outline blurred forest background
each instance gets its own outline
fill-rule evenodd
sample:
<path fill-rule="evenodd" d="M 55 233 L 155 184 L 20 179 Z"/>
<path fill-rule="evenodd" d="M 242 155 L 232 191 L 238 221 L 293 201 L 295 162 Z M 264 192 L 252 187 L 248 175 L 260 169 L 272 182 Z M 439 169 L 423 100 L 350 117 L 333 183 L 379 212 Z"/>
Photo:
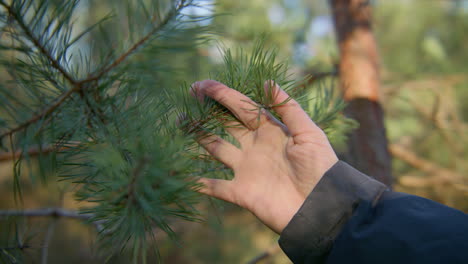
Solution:
<path fill-rule="evenodd" d="M 384 119 L 392 162 L 393 188 L 398 191 L 420 195 L 459 209 L 468 213 L 468 102 L 468 0 L 373 0 L 372 28 L 376 41 L 380 59 L 380 101 L 384 110 Z M 328 1 L 310 0 L 251 0 L 247 1 L 213 0 L 201 2 L 206 7 L 189 9 L 195 14 L 216 15 L 211 19 L 199 22 L 213 26 L 216 32 L 215 40 L 188 52 L 166 54 L 164 62 L 180 68 L 180 79 L 189 82 L 208 78 L 210 72 L 220 64 L 222 58 L 218 46 L 235 47 L 249 45 L 263 32 L 269 33 L 268 43 L 278 47 L 280 59 L 287 60 L 298 78 L 306 74 L 311 74 L 338 84 L 340 59 L 332 15 Z M 180 236 L 178 245 L 163 235 L 157 237 L 163 261 L 169 263 L 290 263 L 277 245 L 278 237 L 265 227 L 249 213 L 235 206 L 207 199 L 199 205 L 206 219 L 205 223 L 176 222 L 173 227 Z M 95 229 L 70 219 L 58 219 L 49 248 L 49 263 L 102 263 L 101 259 L 93 258 Z M 55 207 L 77 208 L 77 204 L 68 192 L 60 192 L 56 182 L 52 181 L 39 187 L 35 186 L 24 190 L 25 208 Z M 12 164 L 0 156 L 0 208 L 14 208 L 12 189 Z M 92 7 L 82 0 L 81 15 L 90 19 L 103 16 L 115 2 L 107 0 L 95 2 Z M 39 250 L 31 249 L 28 253 L 32 263 L 39 263 Z M 51 219 L 42 219 L 35 222 L 36 227 L 43 227 L 40 232 L 44 233 Z M 126 263 L 116 257 L 110 263 Z M 0 236 L 7 231 L 0 224 Z M 165 83 L 175 88 L 179 84 Z"/>

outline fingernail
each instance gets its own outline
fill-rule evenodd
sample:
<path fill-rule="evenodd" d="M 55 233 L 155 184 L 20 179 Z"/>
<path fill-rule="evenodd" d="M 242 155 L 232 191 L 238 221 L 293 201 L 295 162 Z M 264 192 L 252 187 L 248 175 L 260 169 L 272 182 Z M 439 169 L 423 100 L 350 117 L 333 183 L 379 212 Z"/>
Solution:
<path fill-rule="evenodd" d="M 202 82 L 196 81 L 198 82 L 194 82 L 190 87 L 190 92 L 191 96 L 195 97 L 200 103 L 203 103 L 204 99 L 204 95 L 200 92 L 200 83 Z"/>

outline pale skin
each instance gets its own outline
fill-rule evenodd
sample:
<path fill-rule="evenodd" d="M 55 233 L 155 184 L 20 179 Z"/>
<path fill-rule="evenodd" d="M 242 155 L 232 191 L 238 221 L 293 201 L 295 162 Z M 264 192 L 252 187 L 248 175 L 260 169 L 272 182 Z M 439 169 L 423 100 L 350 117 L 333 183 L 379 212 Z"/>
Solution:
<path fill-rule="evenodd" d="M 212 156 L 233 170 L 235 177 L 231 180 L 203 178 L 198 179 L 203 185 L 200 192 L 225 201 L 236 204 L 250 211 L 267 226 L 277 233 L 281 233 L 327 170 L 331 168 L 338 160 L 325 134 L 309 117 L 296 101 L 290 100 L 274 109 L 281 117 L 283 124 L 270 115 L 267 111 L 263 111 L 258 120 L 258 111 L 252 111 L 253 101 L 239 92 L 213 80 L 205 80 L 192 84 L 192 94 L 197 96 L 199 100 L 203 100 L 204 96 L 211 97 L 229 109 L 242 123 L 244 127 L 232 126 L 226 130 L 241 144 L 239 148 L 215 135 L 210 135 L 202 138 L 199 142 Z M 286 100 L 289 96 L 279 87 L 268 80 L 265 84 L 265 89 L 273 89 L 272 93 L 275 100 L 273 104 L 278 104 Z"/>

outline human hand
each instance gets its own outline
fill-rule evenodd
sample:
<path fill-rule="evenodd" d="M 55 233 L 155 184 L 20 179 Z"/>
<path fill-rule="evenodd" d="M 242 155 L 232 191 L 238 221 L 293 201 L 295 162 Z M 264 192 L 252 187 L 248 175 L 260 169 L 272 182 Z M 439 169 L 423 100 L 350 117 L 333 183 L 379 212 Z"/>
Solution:
<path fill-rule="evenodd" d="M 206 80 L 192 84 L 192 94 L 203 100 L 204 96 L 211 97 L 227 108 L 241 121 L 243 126 L 229 125 L 226 129 L 240 144 L 240 149 L 215 135 L 208 135 L 200 138 L 199 143 L 215 158 L 233 170 L 235 177 L 231 180 L 200 178 L 199 182 L 204 184 L 200 192 L 238 205 L 249 210 L 265 224 L 277 233 L 281 233 L 326 171 L 334 165 L 338 160 L 324 132 L 317 126 L 313 122 L 297 102 L 292 99 L 281 105 L 273 108 L 281 118 L 284 124 L 280 122 L 267 111 L 262 109 L 261 113 L 252 110 L 253 101 L 239 92 L 213 80 Z M 265 82 L 265 90 L 271 87 L 274 100 L 273 105 L 280 104 L 290 97 L 274 83 Z"/>

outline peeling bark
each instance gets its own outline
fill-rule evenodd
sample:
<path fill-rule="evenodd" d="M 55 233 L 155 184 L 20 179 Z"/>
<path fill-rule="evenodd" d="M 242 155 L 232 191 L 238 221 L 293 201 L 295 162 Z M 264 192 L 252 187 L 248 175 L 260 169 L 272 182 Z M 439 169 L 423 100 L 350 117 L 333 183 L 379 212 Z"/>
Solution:
<path fill-rule="evenodd" d="M 384 123 L 384 116 L 382 107 L 379 101 L 380 82 L 379 73 L 379 61 L 377 47 L 372 31 L 371 16 L 371 7 L 368 0 L 329 0 L 333 16 L 340 54 L 339 74 L 340 80 L 340 88 L 344 98 L 348 103 L 345 114 L 359 122 L 360 127 L 349 135 L 348 152 L 340 154 L 341 158 L 363 172 L 390 186 L 392 185 L 391 161 Z"/>

